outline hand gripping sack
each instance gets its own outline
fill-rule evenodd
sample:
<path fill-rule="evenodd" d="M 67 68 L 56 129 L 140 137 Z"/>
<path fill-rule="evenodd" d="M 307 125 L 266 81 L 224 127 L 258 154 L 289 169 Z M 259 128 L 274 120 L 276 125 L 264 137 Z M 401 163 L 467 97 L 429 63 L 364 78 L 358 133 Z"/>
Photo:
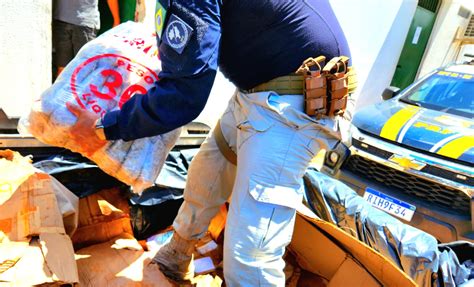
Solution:
<path fill-rule="evenodd" d="M 86 44 L 66 67 L 52 86 L 43 93 L 38 101 L 34 102 L 29 114 L 21 119 L 18 127 L 21 134 L 30 133 L 42 142 L 52 145 L 64 147 L 76 152 L 79 148 L 69 141 L 69 129 L 76 123 L 76 117 L 67 109 L 66 104 L 68 102 L 102 115 L 111 110 L 120 109 L 124 102 L 136 93 L 144 93 L 153 86 L 161 67 L 157 54 L 156 35 L 141 23 L 127 22 L 112 29 Z M 140 193 L 147 187 L 152 185 L 157 177 L 167 155 L 176 142 L 180 133 L 180 128 L 165 134 L 126 142 L 121 140 L 110 141 L 102 148 L 87 158 L 93 161 L 104 171 L 133 187 L 134 192 Z"/>

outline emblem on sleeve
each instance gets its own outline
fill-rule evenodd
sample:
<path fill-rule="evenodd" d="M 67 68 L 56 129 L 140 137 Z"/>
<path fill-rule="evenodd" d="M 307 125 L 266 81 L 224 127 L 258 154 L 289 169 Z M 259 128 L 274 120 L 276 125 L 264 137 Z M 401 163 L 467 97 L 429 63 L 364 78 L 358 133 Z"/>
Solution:
<path fill-rule="evenodd" d="M 155 29 L 159 37 L 161 37 L 161 35 L 163 27 L 163 21 L 164 23 L 163 16 L 163 9 L 160 9 L 156 12 L 155 17 Z"/>
<path fill-rule="evenodd" d="M 171 47 L 177 52 L 178 52 L 180 55 L 188 43 L 192 34 L 193 30 L 191 26 L 175 15 L 171 15 L 163 37 L 165 43 Z"/>

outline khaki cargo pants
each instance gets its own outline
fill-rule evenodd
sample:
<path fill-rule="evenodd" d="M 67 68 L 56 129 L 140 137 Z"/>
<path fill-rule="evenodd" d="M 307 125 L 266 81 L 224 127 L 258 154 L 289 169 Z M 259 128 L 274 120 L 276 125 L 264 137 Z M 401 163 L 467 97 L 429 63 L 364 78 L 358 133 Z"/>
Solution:
<path fill-rule="evenodd" d="M 323 118 L 317 121 L 303 113 L 304 100 L 302 95 L 291 95 L 281 96 L 272 92 L 263 92 L 248 94 L 237 91 L 230 101 L 227 108 L 220 121 L 224 137 L 238 157 L 237 167 L 227 161 L 219 150 L 212 133 L 202 145 L 198 153 L 191 163 L 184 195 L 184 202 L 174 223 L 175 230 L 185 239 L 198 238 L 206 232 L 210 221 L 218 212 L 221 205 L 229 200 L 230 206 L 225 230 L 224 257 L 224 272 L 227 286 L 285 286 L 283 254 L 292 237 L 297 206 L 301 203 L 303 196 L 301 179 L 310 161 L 321 148 L 332 148 L 338 140 L 339 134 L 333 131 L 334 121 L 328 118 Z"/>

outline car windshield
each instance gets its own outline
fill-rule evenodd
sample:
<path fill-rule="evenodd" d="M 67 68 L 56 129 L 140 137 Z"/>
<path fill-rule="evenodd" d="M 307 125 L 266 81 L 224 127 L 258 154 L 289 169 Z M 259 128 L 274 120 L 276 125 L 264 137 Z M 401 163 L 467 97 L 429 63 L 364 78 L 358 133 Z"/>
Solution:
<path fill-rule="evenodd" d="M 474 74 L 457 73 L 448 71 L 439 71 L 427 78 L 419 84 L 407 92 L 400 100 L 411 104 L 470 118 L 474 117 Z"/>

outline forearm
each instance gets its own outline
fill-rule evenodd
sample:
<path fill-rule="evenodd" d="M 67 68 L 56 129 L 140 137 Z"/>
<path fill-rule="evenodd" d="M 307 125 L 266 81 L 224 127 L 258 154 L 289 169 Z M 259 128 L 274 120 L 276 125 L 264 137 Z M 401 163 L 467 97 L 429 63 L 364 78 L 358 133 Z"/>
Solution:
<path fill-rule="evenodd" d="M 136 0 L 136 5 L 134 21 L 138 22 L 142 22 L 144 20 L 146 13 L 146 11 L 145 0 Z"/>
<path fill-rule="evenodd" d="M 113 27 L 114 27 L 120 24 L 120 17 L 118 0 L 107 0 L 108 6 L 112 15 L 114 21 L 113 22 Z"/>
<path fill-rule="evenodd" d="M 199 8 L 180 5 L 179 1 L 173 2 L 173 8 L 169 11 L 174 27 L 173 33 L 166 34 L 160 43 L 159 48 L 162 70 L 159 75 L 159 79 L 153 88 L 143 95 L 139 94 L 133 96 L 122 106 L 121 110 L 107 113 L 104 118 L 105 136 L 109 139 L 115 139 L 130 140 L 162 134 L 187 124 L 198 116 L 205 106 L 217 72 L 220 37 L 221 33 L 219 15 L 219 6 L 212 0 L 206 0 L 199 3 Z M 196 15 L 200 14 L 201 18 L 195 19 Z"/>
<path fill-rule="evenodd" d="M 117 139 L 130 140 L 162 134 L 168 132 L 184 125 L 190 122 L 198 116 L 205 106 L 208 97 L 216 74 L 215 70 L 208 70 L 190 78 L 174 79 L 172 80 L 166 79 L 156 83 L 156 86 L 151 89 L 144 96 L 139 94 L 134 96 L 124 104 L 121 110 L 106 114 L 104 118 L 105 133 L 107 138 L 111 140 Z"/>

